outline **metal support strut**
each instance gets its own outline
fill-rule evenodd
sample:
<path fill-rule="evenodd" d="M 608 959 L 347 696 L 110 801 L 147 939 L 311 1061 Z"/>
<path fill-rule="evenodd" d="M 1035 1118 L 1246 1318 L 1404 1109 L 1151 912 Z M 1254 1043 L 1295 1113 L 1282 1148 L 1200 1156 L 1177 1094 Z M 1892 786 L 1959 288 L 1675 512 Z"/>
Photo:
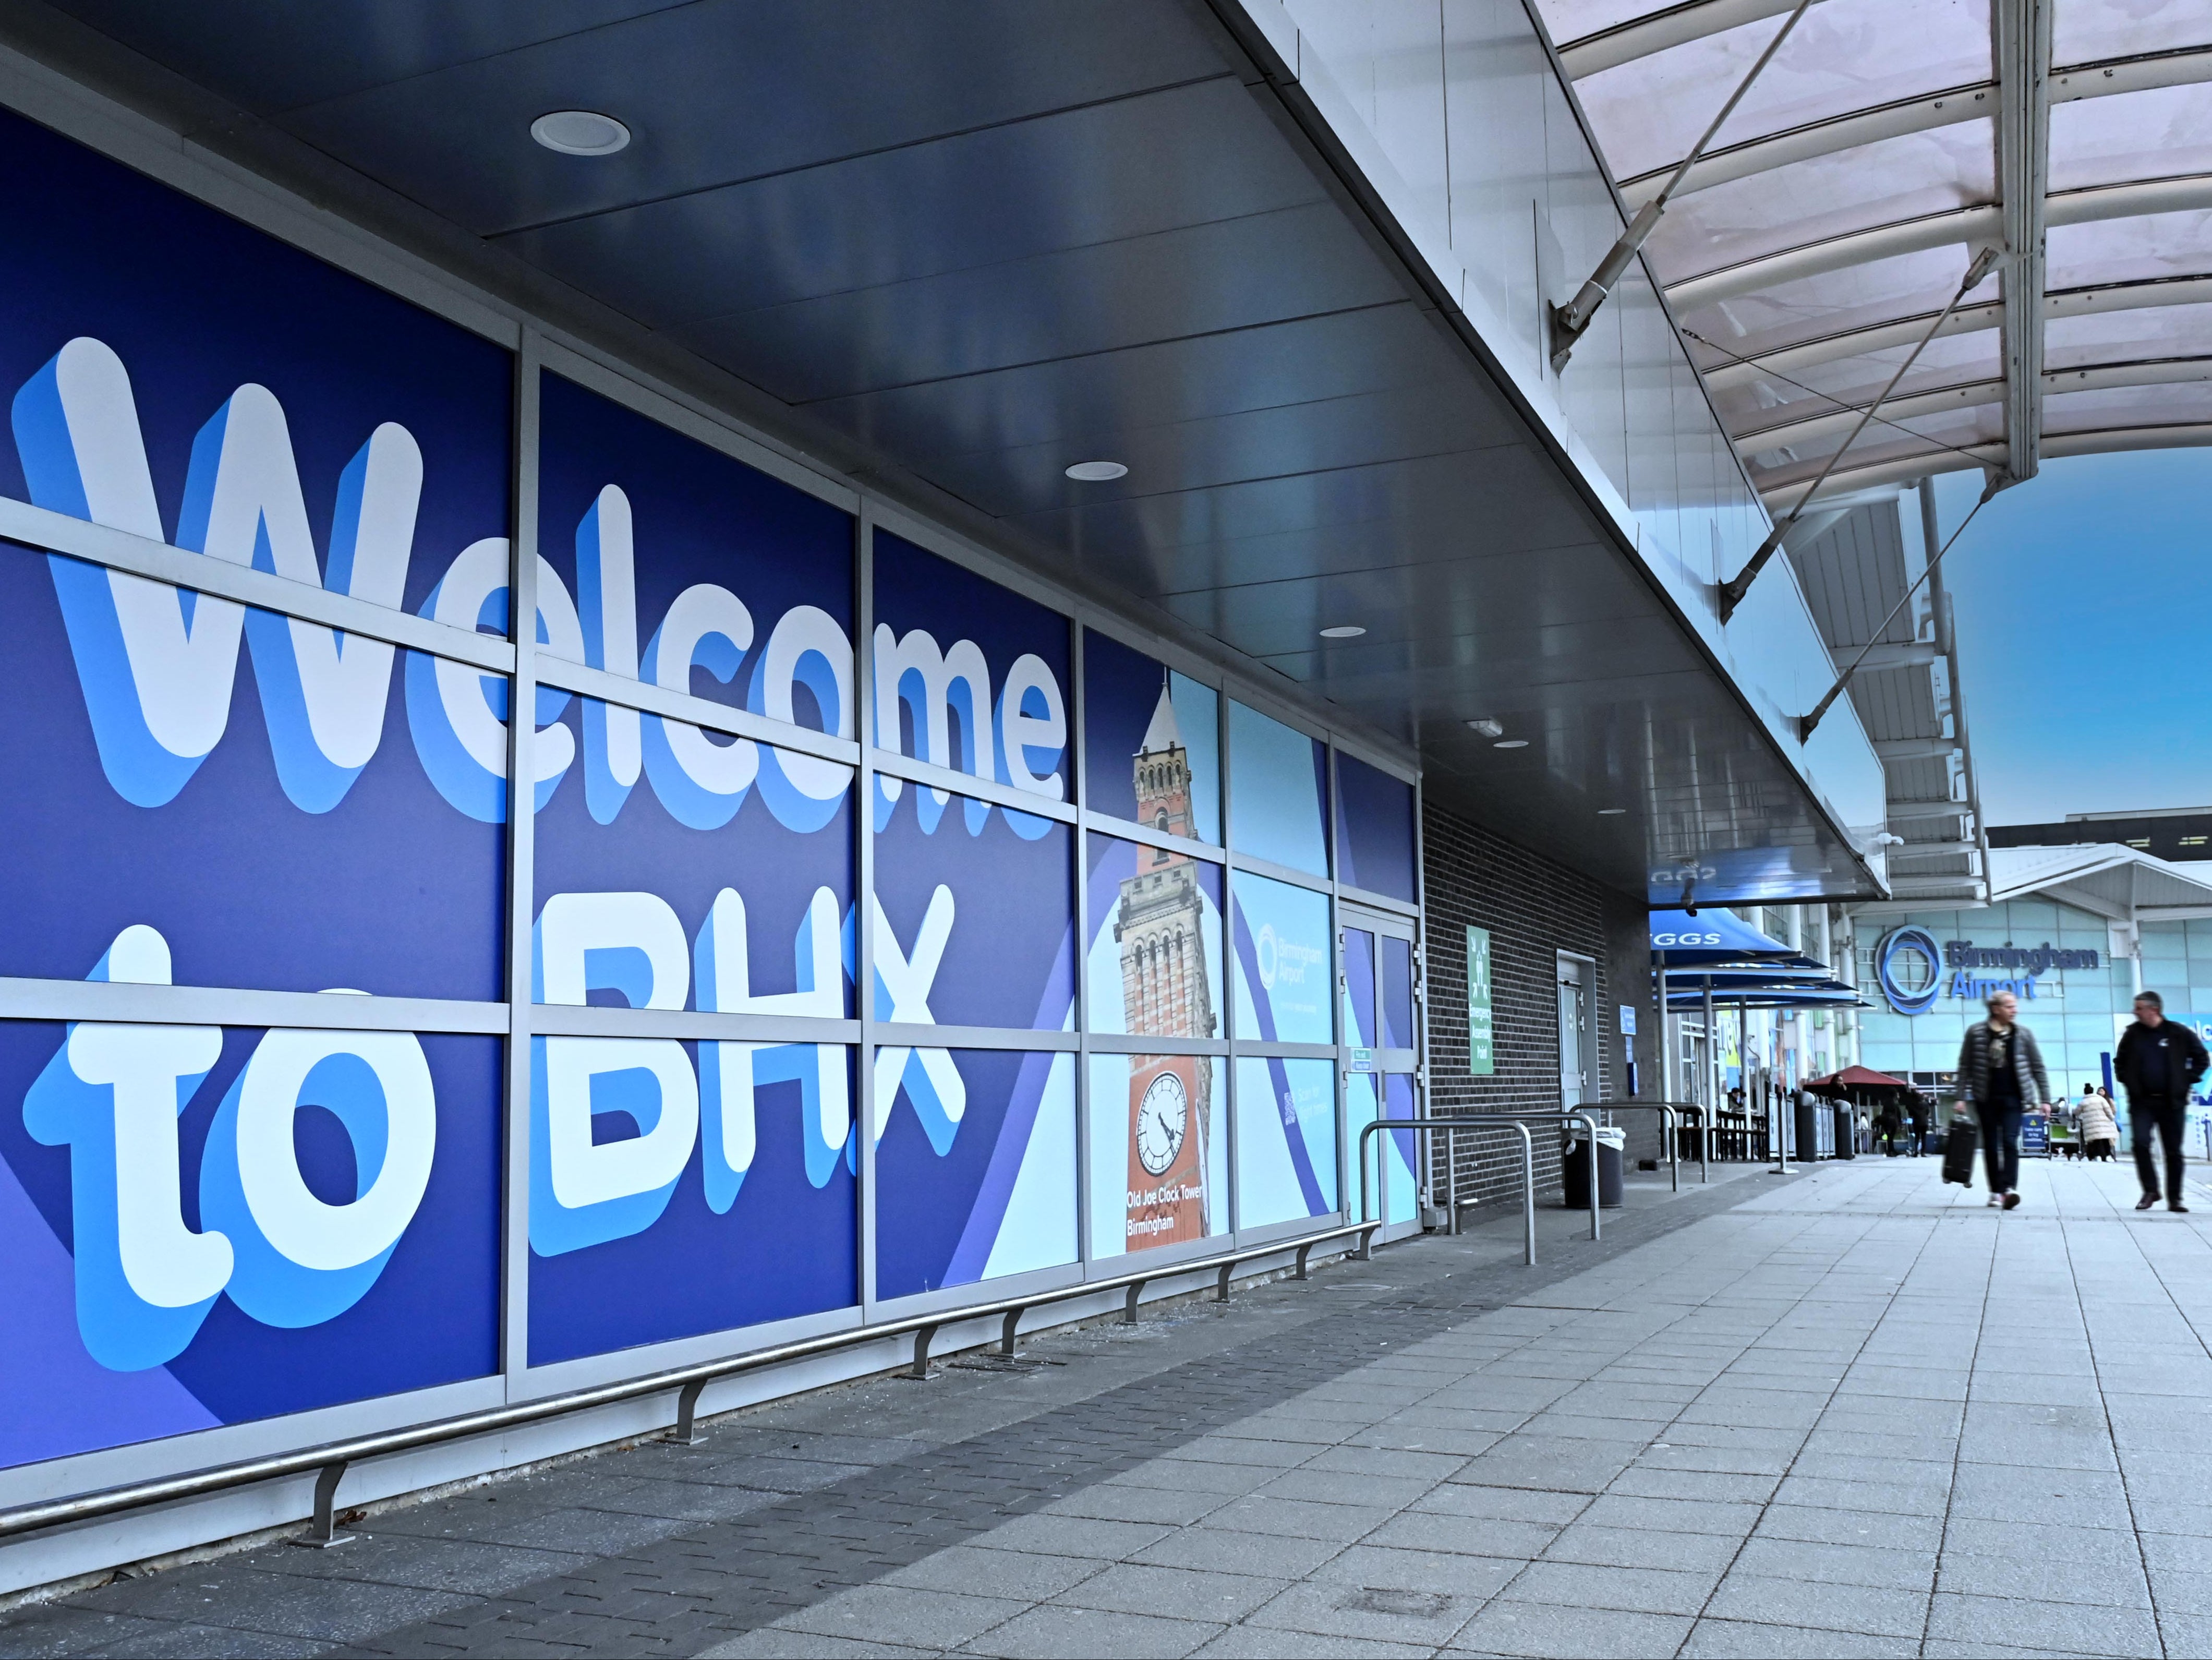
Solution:
<path fill-rule="evenodd" d="M 2008 256 L 2002 247 L 1985 246 L 1976 254 L 1956 291 L 1908 356 L 1902 362 L 1878 396 L 1861 412 L 1857 422 L 1798 498 L 1790 513 L 1775 525 L 1739 573 L 1718 587 L 1718 619 L 1725 624 L 1811 501 L 1872 419 L 1967 295 L 2004 264 Z"/>
<path fill-rule="evenodd" d="M 318 1472 L 313 1493 L 313 1510 L 308 1534 L 290 1542 L 304 1548 L 327 1548 L 344 1545 L 363 1535 L 356 1533 L 337 1531 L 334 1497 L 342 1478 L 349 1464 L 343 1459 L 323 1466 Z"/>
<path fill-rule="evenodd" d="M 1594 316 L 1661 219 L 1673 194 L 1782 46 L 1813 0 L 1798 0 L 1795 9 L 1700 137 L 1657 193 L 1641 209 L 1574 297 L 1566 305 L 1550 307 L 1552 336 L 1551 366 L 1555 374 L 1563 372 L 1575 347 Z"/>

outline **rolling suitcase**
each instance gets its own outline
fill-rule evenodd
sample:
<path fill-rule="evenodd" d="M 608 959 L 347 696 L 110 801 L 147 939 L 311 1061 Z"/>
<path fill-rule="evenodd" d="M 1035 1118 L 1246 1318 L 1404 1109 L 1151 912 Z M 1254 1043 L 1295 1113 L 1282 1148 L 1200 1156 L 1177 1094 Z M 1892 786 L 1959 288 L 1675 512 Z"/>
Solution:
<path fill-rule="evenodd" d="M 1941 1177 L 1944 1182 L 1971 1186 L 1973 1177 L 1974 1159 L 1978 1140 L 1978 1126 L 1972 1119 L 1957 1116 L 1948 1124 Z"/>

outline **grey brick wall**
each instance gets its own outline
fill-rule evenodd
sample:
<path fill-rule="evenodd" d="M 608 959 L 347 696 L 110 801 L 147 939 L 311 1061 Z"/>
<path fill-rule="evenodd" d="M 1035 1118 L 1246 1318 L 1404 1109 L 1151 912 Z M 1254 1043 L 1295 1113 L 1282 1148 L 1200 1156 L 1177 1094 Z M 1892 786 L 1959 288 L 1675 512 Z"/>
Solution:
<path fill-rule="evenodd" d="M 1561 1104 L 1556 955 L 1562 951 L 1595 959 L 1594 1037 L 1599 1051 L 1594 1084 L 1601 1100 L 1628 1096 L 1618 1006 L 1629 1003 L 1638 1009 L 1635 1049 L 1640 1094 L 1656 1096 L 1659 1081 L 1645 904 L 1434 806 L 1424 809 L 1424 902 L 1427 946 L 1430 1109 L 1432 1112 L 1557 1110 Z M 1496 1071 L 1486 1077 L 1469 1073 L 1464 929 L 1470 924 L 1489 929 L 1492 938 Z M 1457 1188 L 1463 1197 L 1510 1200 L 1518 1191 L 1518 1134 L 1500 1128 L 1459 1136 Z M 1658 1152 L 1654 1114 L 1624 1115 L 1632 1159 Z M 1536 1146 L 1540 1188 L 1557 1187 L 1559 1159 L 1557 1134 L 1540 1129 Z"/>

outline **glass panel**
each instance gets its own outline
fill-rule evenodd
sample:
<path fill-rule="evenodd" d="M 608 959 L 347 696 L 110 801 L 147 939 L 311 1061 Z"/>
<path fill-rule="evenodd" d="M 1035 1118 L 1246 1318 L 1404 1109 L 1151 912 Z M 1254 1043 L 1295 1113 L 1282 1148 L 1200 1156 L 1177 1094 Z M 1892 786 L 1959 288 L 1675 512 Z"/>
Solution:
<path fill-rule="evenodd" d="M 1342 961 L 1342 1027 L 1346 1042 L 1355 1047 L 1371 1048 L 1378 1043 L 1376 1002 L 1376 936 L 1362 928 L 1348 927 L 1341 930 Z"/>
<path fill-rule="evenodd" d="M 2190 210 L 2075 225 L 2053 225 L 2047 233 L 2047 288 L 2053 289 L 2204 274 L 2212 271 L 2212 211 Z"/>
<path fill-rule="evenodd" d="M 2085 186 L 2212 172 L 2212 86 L 2198 83 L 2057 103 L 2051 110 L 2050 189 L 2056 192 Z M 2212 28 L 2201 15 L 2197 21 L 2198 45 L 2212 44 Z"/>
<path fill-rule="evenodd" d="M 1714 139 L 1717 149 L 1914 95 L 1990 79 L 1990 21 L 1986 4 L 1925 8 L 1895 0 L 1858 0 L 1851 7 L 1809 10 Z M 1579 79 L 1575 88 L 1620 179 L 1626 179 L 1680 161 L 1782 26 L 1778 15 L 1721 32 Z M 1879 51 L 1871 43 L 1903 35 L 1912 40 L 1911 52 Z"/>
<path fill-rule="evenodd" d="M 1206 1038 L 1221 1037 L 1221 946 L 1223 874 L 1219 867 L 1179 854 L 1092 832 L 1088 836 L 1091 922 L 1088 952 L 1088 1022 L 1091 1031 Z"/>
<path fill-rule="evenodd" d="M 874 1084 L 881 1121 L 876 1155 L 877 1295 L 886 1299 L 1074 1262 L 1078 1256 L 1074 1055 L 1034 1052 L 887 1049 L 878 1051 Z"/>
<path fill-rule="evenodd" d="M 373 681 L 337 682 L 325 714 L 367 746 L 333 793 L 306 796 L 270 766 L 255 687 L 261 678 L 225 670 L 210 751 L 157 781 L 149 755 L 168 755 L 149 734 L 135 745 L 110 727 L 138 719 L 139 695 L 118 658 L 103 660 L 83 635 L 80 599 L 114 629 L 113 582 L 140 582 L 70 560 L 0 546 L 0 756 L 18 783 L 0 803 L 0 896 L 10 925 L 0 933 L 0 974 L 76 979 L 107 971 L 98 965 L 127 928 L 156 952 L 132 970 L 165 982 L 315 992 L 337 984 L 369 993 L 471 1000 L 497 999 L 502 982 L 504 678 L 408 654 L 410 676 L 428 684 L 416 731 L 444 719 L 441 693 L 471 714 L 501 772 L 482 774 L 485 787 L 471 804 L 494 820 L 455 809 L 434 789 L 409 733 L 410 701 L 392 684 L 393 652 L 355 641 L 385 667 Z M 227 602 L 158 586 L 144 585 L 179 607 L 190 600 L 204 629 Z M 246 615 L 246 632 L 286 623 L 259 611 Z M 103 662 L 117 663 L 124 685 L 106 684 Z"/>
<path fill-rule="evenodd" d="M 1206 1057 L 1093 1055 L 1090 1062 L 1091 1257 L 1101 1258 L 1225 1233 L 1230 1228 L 1226 1120 L 1220 1061 Z"/>
<path fill-rule="evenodd" d="M 2053 434 L 2148 425 L 2204 423 L 2212 420 L 2212 383 L 2201 381 L 2051 395 L 2045 401 L 2045 429 Z"/>
<path fill-rule="evenodd" d="M 1232 949 L 1236 958 L 1236 1035 L 1242 1038 L 1287 1043 L 1333 1043 L 1329 901 L 1325 895 L 1243 873 L 1233 873 Z"/>
<path fill-rule="evenodd" d="M 1662 279 L 1669 281 L 1849 233 L 1990 201 L 1995 198 L 1993 126 L 1985 119 L 1901 136 L 1759 173 L 1677 198 L 1646 246 Z"/>
<path fill-rule="evenodd" d="M 876 840 L 875 959 L 877 1018 L 894 1021 L 1073 1031 L 1073 830 L 1065 824 L 879 775 L 878 789 L 897 792 Z"/>
<path fill-rule="evenodd" d="M 1354 1214 L 1369 1220 L 1382 1210 L 1378 1197 L 1384 1177 L 1378 1163 L 1387 1156 L 1390 1164 L 1387 1174 L 1388 1222 L 1411 1222 L 1418 1213 L 1419 1202 L 1417 1131 L 1378 1132 L 1364 1143 L 1364 1186 L 1361 1194 L 1352 1195 Z M 1393 1120 L 1415 1117 L 1414 1079 L 1406 1074 L 1349 1073 L 1346 1079 L 1347 1132 L 1358 1150 L 1362 1129 L 1377 1120 L 1379 1096 L 1381 1116 Z"/>
<path fill-rule="evenodd" d="M 1068 685 L 1069 627 L 1064 616 L 880 530 L 874 537 L 873 743 L 908 757 L 998 781 L 1059 802 L 1070 800 L 1066 752 L 1072 730 L 1064 690 Z M 878 823 L 887 810 L 887 799 L 878 798 Z"/>
<path fill-rule="evenodd" d="M 2063 66 L 2205 44 L 2207 33 L 2203 15 L 2194 6 L 2172 0 L 2146 5 L 2139 0 L 2067 0 L 2056 9 L 2053 21 L 2053 63 Z"/>
<path fill-rule="evenodd" d="M 1838 399 L 1856 410 L 1878 396 L 1913 347 L 1910 343 L 1802 367 L 1725 371 L 1711 378 L 1717 401 L 1735 435 L 1740 438 L 1781 423 L 1838 413 Z M 2001 334 L 1995 325 L 1929 342 L 1897 390 L 1899 398 L 1935 388 L 1966 385 L 2001 377 Z"/>
<path fill-rule="evenodd" d="M 255 564 L 280 576 L 416 612 L 480 539 L 507 537 L 510 526 L 513 357 L 482 337 L 10 113 L 0 119 L 0 169 L 16 182 L 0 277 L 10 302 L 0 334 L 0 382 L 14 402 L 15 444 L 0 444 L 0 494 L 240 564 Z M 309 704 L 388 674 L 392 648 L 364 641 L 364 676 L 280 677 L 279 660 L 329 648 L 329 631 L 304 626 L 295 637 L 264 621 L 245 630 L 270 711 L 287 788 L 313 780 L 340 792 L 353 744 L 377 733 L 317 706 L 313 731 L 305 723 Z M 230 687 L 239 629 L 218 612 L 210 649 L 171 672 L 221 678 L 194 698 Z M 171 752 L 157 736 L 139 763 L 181 783 L 207 751 Z M 81 476 L 76 447 L 97 438 L 103 461 Z M 224 749 L 240 746 L 248 727 L 236 722 Z M 162 726 L 166 738 L 188 741 L 193 728 Z M 210 507 L 186 520 L 188 496 Z"/>
<path fill-rule="evenodd" d="M 1298 1219 L 1326 1215 L 1339 1210 L 1334 1063 L 1325 1060 L 1285 1060 L 1243 1057 L 1237 1060 L 1237 1147 L 1238 1227 L 1249 1229 Z"/>
<path fill-rule="evenodd" d="M 1321 878 L 1328 874 L 1326 838 L 1327 751 L 1320 742 L 1231 700 L 1230 715 L 1231 847 L 1238 852 Z"/>
<path fill-rule="evenodd" d="M 2212 350 L 2212 304 L 2147 306 L 2128 310 L 2050 319 L 2045 324 L 2046 365 L 2052 372 L 2098 364 L 2200 355 Z"/>
<path fill-rule="evenodd" d="M 0 1113 L 0 1256 L 9 1275 L 8 1395 L 0 1465 L 14 1465 L 486 1376 L 499 1365 L 501 1043 L 474 1036 L 0 1022 L 0 1098 L 21 1108 Z M 168 1186 L 169 1215 L 123 1219 L 117 1209 L 118 1176 L 137 1167 L 139 1185 Z M 127 1091 L 141 1101 L 175 1098 L 167 1132 L 117 1139 Z M 241 1167 L 292 1186 L 299 1202 L 286 1212 L 246 1201 Z"/>
<path fill-rule="evenodd" d="M 1378 1047 L 1407 1049 L 1415 1047 L 1413 951 L 1413 941 L 1385 935 L 1381 941 L 1380 1003 L 1382 1027 Z"/>
<path fill-rule="evenodd" d="M 625 719 L 683 773 L 678 788 L 664 793 L 648 763 L 646 790 L 633 794 L 606 823 L 594 809 L 586 779 L 541 785 L 534 863 L 538 900 L 534 997 L 540 1001 L 848 1018 L 854 1011 L 845 947 L 853 914 L 852 769 L 580 698 L 555 728 L 581 754 L 592 730 L 607 731 Z M 788 800 L 765 791 L 749 803 L 750 780 L 778 768 L 807 780 L 816 807 L 788 822 Z M 839 775 L 843 786 L 832 800 L 830 780 L 809 777 L 808 767 Z M 734 784 L 730 794 L 710 799 L 702 786 Z"/>
<path fill-rule="evenodd" d="M 530 1354 L 532 1365 L 849 1305 L 857 1300 L 856 1188 L 851 1096 L 852 1052 L 844 1046 L 558 1037 L 534 1038 L 530 1218 Z"/>
<path fill-rule="evenodd" d="M 1094 631 L 1085 637 L 1085 805 L 1092 811 L 1219 845 L 1218 694 L 1212 688 L 1168 670 L 1154 660 Z"/>
<path fill-rule="evenodd" d="M 1934 316 L 1950 300 L 1965 272 L 1966 259 L 1958 248 L 1943 248 L 1883 259 L 1793 281 L 1688 311 L 1681 319 L 1688 330 L 1734 353 L 1758 352 L 1913 315 Z M 1969 295 L 1967 304 L 1998 299 L 2000 280 L 1993 275 Z"/>
<path fill-rule="evenodd" d="M 545 653 L 842 737 L 854 736 L 853 520 L 848 514 L 550 373 L 542 380 L 539 501 L 548 576 L 540 575 L 577 622 L 548 634 Z M 581 755 L 595 816 L 616 811 L 639 776 L 640 742 L 633 716 L 629 730 L 587 728 Z M 771 766 L 760 781 L 770 800 L 803 813 L 817 800 L 807 786 L 817 772 L 841 802 L 847 785 L 818 765 L 796 774 Z M 648 730 L 641 761 L 657 785 L 677 767 Z"/>
<path fill-rule="evenodd" d="M 1338 757 L 1338 842 L 1340 881 L 1412 903 L 1415 897 L 1415 787 L 1340 751 Z"/>

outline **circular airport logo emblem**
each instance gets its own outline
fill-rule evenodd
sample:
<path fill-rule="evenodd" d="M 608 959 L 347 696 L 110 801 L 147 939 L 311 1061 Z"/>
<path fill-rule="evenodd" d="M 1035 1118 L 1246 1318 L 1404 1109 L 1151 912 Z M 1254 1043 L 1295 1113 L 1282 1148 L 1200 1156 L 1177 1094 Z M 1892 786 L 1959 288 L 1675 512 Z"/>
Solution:
<path fill-rule="evenodd" d="M 1874 967 L 1881 992 L 1892 1008 L 1899 1014 L 1917 1015 L 1931 1008 L 1941 993 L 1942 969 L 1942 958 L 1934 937 L 1922 927 L 1907 926 L 1893 929 L 1881 938 L 1875 948 Z"/>

